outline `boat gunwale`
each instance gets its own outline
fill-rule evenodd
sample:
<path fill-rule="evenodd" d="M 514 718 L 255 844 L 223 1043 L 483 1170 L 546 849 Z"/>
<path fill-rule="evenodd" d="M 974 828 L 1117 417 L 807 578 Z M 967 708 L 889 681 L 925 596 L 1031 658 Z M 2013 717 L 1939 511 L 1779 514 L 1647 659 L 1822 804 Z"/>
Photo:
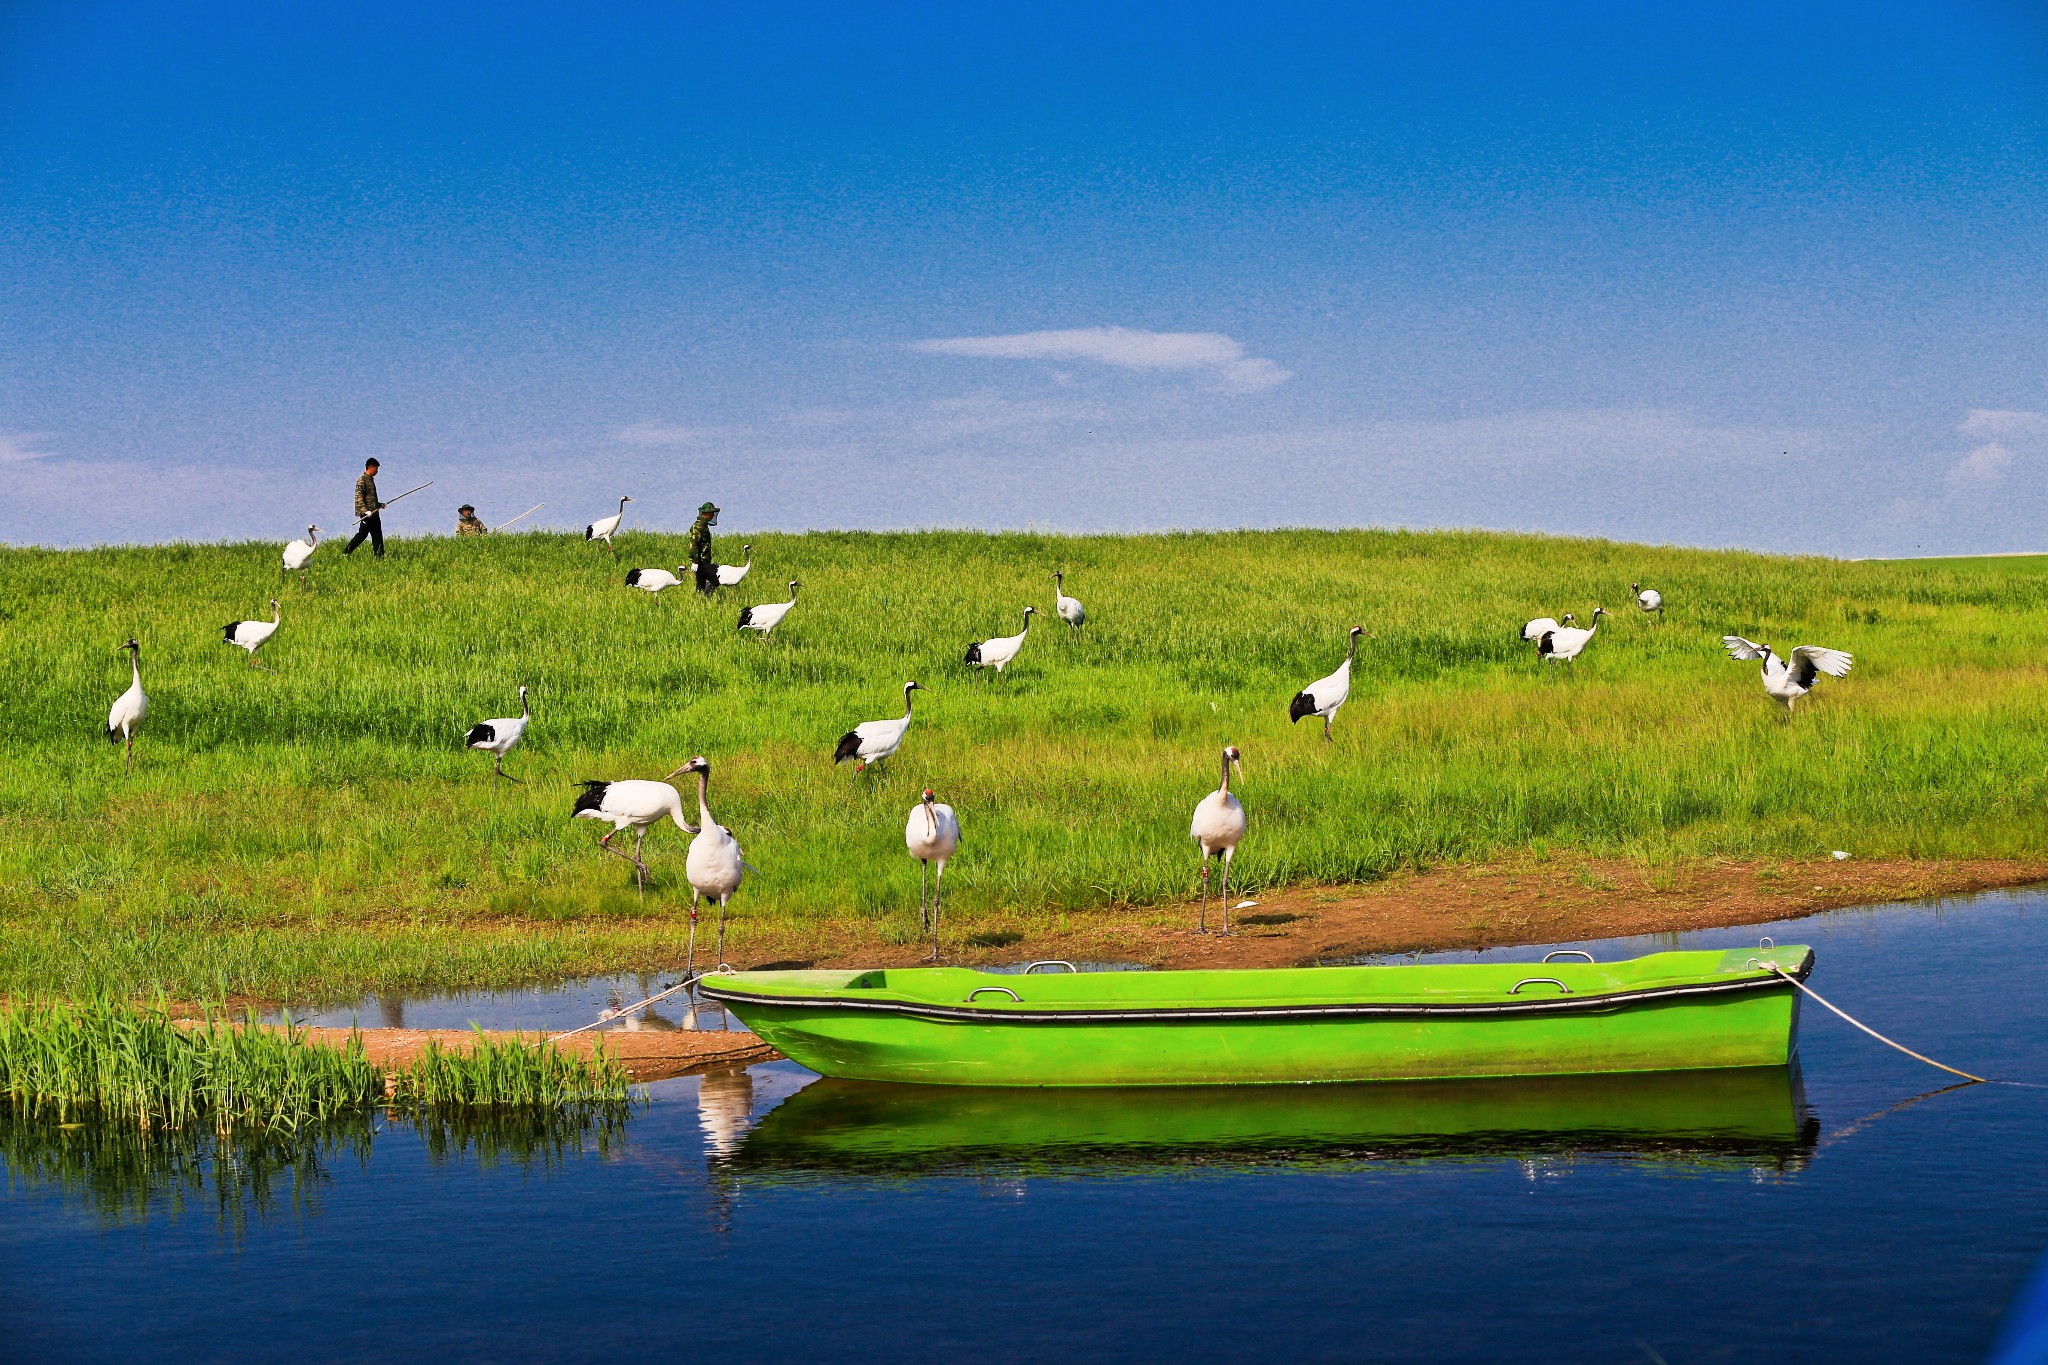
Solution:
<path fill-rule="evenodd" d="M 829 996 L 759 995 L 707 977 L 698 986 L 707 996 L 726 1004 L 772 1006 L 811 1011 L 846 1009 L 901 1014 L 925 1019 L 1039 1024 L 1171 1021 L 1176 1020 L 1214 1021 L 1303 1018 L 1529 1014 L 1597 1011 L 1665 998 L 1790 988 L 1785 977 L 1803 981 L 1813 969 L 1814 955 L 1809 948 L 1797 967 L 1780 976 L 1776 970 L 1725 981 L 1705 981 L 1604 992 L 1506 1001 L 1423 1002 L 1374 1004 L 1359 1002 L 1306 1005 L 1230 1005 L 1197 1007 L 1022 1009 L 998 1005 L 986 1007 Z"/>

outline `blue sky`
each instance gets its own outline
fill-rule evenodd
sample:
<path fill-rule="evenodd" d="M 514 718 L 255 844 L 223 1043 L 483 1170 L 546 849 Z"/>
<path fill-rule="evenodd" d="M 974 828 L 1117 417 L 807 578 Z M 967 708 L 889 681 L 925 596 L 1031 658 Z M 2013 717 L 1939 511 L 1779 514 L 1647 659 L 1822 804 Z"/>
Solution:
<path fill-rule="evenodd" d="M 350 477 L 374 453 L 394 488 L 437 482 L 389 516 L 394 531 L 447 530 L 462 499 L 499 518 L 546 498 L 545 523 L 578 526 L 630 491 L 642 523 L 681 527 L 705 496 L 726 508 L 723 529 L 949 525 L 1094 529 L 1297 524 L 1503 527 L 1853 555 L 2048 548 L 2048 12 L 2018 3 L 1092 6 L 252 5 L 16 1 L 0 10 L 0 540 L 57 543 L 285 535 L 347 526 Z"/>

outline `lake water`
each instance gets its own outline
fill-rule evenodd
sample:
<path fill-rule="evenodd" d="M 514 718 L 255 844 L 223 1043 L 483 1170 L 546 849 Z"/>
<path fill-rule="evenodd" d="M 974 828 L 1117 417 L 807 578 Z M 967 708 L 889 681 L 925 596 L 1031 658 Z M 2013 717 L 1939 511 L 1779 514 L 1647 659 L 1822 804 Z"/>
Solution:
<path fill-rule="evenodd" d="M 1807 1007 L 1796 1071 L 1534 1082 L 1109 1094 L 956 1092 L 833 1083 L 786 1062 L 658 1084 L 630 1118 L 554 1127 L 362 1125 L 208 1164 L 204 1150 L 134 1149 L 89 1131 L 0 1127 L 0 1356 L 31 1361 L 133 1358 L 336 1361 L 388 1356 L 446 1361 L 676 1358 L 1564 1361 L 1979 1361 L 2048 1235 L 2048 1089 L 1985 1085 L 1933 1094 L 1950 1080 Z M 2048 896 L 2032 891 L 1835 913 L 1784 925 L 1589 945 L 1604 959 L 1672 946 L 1736 947 L 1764 933 L 1817 948 L 1816 989 L 1899 1040 L 1946 1062 L 1995 1076 L 2048 1082 Z"/>

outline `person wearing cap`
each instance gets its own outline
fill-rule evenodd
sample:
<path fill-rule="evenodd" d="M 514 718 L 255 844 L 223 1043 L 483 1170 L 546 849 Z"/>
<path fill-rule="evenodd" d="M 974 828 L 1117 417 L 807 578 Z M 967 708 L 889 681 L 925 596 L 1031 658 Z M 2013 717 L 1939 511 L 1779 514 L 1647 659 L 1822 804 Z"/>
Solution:
<path fill-rule="evenodd" d="M 355 491 L 355 511 L 359 524 L 352 538 L 344 548 L 343 555 L 351 555 L 367 538 L 371 540 L 375 557 L 383 558 L 385 551 L 380 511 L 387 505 L 379 500 L 375 479 L 380 467 L 379 460 L 371 458 L 365 461 L 364 471 L 357 481 Z"/>
<path fill-rule="evenodd" d="M 488 528 L 475 514 L 474 505 L 464 504 L 458 509 L 459 517 L 457 528 L 457 537 L 483 536 L 488 533 Z"/>
<path fill-rule="evenodd" d="M 712 562 L 711 529 L 716 523 L 719 510 L 713 503 L 706 502 L 700 506 L 698 515 L 690 530 L 688 557 L 694 569 L 696 591 L 707 595 L 713 593 L 718 586 L 716 567 Z"/>

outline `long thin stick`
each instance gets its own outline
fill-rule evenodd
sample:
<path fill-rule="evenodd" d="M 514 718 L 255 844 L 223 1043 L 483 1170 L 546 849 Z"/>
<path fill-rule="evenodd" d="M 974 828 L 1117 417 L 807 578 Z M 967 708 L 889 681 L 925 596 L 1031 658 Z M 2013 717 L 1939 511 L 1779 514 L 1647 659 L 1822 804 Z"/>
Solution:
<path fill-rule="evenodd" d="M 400 494 L 386 502 L 374 512 L 363 517 L 356 518 L 358 523 L 367 519 L 369 515 L 375 515 L 403 498 L 431 486 L 433 482 L 431 480 Z"/>
<path fill-rule="evenodd" d="M 531 507 L 525 512 L 497 526 L 492 528 L 493 532 L 500 531 L 522 519 L 545 506 L 544 502 Z"/>

